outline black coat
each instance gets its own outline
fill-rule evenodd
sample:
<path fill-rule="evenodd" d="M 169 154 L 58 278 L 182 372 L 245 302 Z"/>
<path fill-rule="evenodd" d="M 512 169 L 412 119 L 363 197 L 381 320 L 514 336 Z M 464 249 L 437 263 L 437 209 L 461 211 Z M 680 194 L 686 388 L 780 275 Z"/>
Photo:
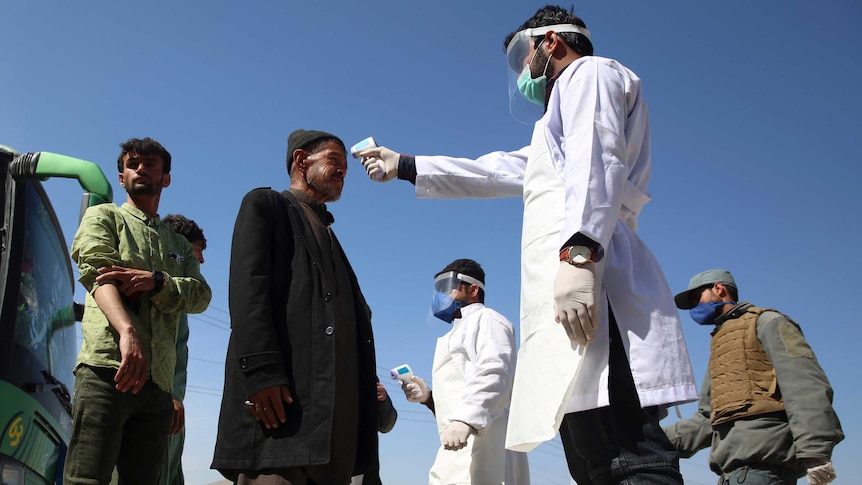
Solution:
<path fill-rule="evenodd" d="M 229 297 L 232 330 L 226 358 L 224 389 L 213 466 L 230 479 L 237 472 L 329 463 L 334 393 L 335 310 L 330 303 L 333 282 L 328 282 L 319 262 L 322 255 L 302 207 L 288 191 L 279 193 L 269 189 L 255 189 L 244 196 L 234 229 L 230 264 Z M 376 436 L 377 432 L 376 365 L 369 310 L 349 263 L 348 269 L 353 289 L 359 363 L 359 430 L 355 474 L 365 473 L 377 460 Z M 243 404 L 249 396 L 267 387 L 284 384 L 289 387 L 295 403 L 286 406 L 287 422 L 269 431 L 254 419 Z"/>

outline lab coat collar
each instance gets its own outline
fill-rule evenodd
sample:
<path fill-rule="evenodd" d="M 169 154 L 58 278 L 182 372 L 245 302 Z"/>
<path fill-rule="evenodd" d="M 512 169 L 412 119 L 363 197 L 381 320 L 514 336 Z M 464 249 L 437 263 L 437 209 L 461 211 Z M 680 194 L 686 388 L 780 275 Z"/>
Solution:
<path fill-rule="evenodd" d="M 545 88 L 545 110 L 546 112 L 551 93 L 556 81 L 569 66 L 588 56 L 581 56 L 581 57 L 573 61 L 558 71 L 552 78 L 547 81 Z"/>
<path fill-rule="evenodd" d="M 461 315 L 461 319 L 467 318 L 470 315 L 477 312 L 485 307 L 484 303 L 479 303 L 475 303 L 469 304 L 460 308 Z"/>

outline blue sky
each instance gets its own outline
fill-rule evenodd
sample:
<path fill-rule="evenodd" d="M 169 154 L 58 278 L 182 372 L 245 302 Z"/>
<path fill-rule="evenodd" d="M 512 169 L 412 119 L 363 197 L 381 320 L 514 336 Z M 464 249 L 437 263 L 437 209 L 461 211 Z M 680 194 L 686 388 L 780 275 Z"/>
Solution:
<path fill-rule="evenodd" d="M 256 186 L 288 187 L 284 160 L 287 135 L 296 128 L 321 129 L 340 135 L 348 145 L 372 134 L 379 143 L 404 153 L 474 157 L 495 150 L 515 150 L 528 143 L 531 129 L 508 116 L 503 38 L 546 2 L 500 0 L 252 2 L 208 1 L 126 3 L 94 0 L 86 2 L 0 1 L 4 35 L 0 39 L 0 142 L 22 151 L 53 151 L 97 162 L 112 181 L 118 199 L 125 199 L 114 174 L 119 142 L 131 137 L 154 136 L 173 154 L 172 185 L 163 192 L 161 214 L 180 212 L 198 221 L 209 240 L 203 271 L 215 294 L 208 311 L 192 318 L 185 471 L 190 484 L 214 482 L 220 475 L 208 469 L 213 448 L 228 334 L 227 281 L 232 227 L 242 195 Z M 692 273 L 723 266 L 735 274 L 743 299 L 785 312 L 800 324 L 835 390 L 835 406 L 847 435 L 833 456 L 840 484 L 862 475 L 858 380 L 853 357 L 862 338 L 855 276 L 860 270 L 860 152 L 862 99 L 859 88 L 862 8 L 856 1 L 657 2 L 589 0 L 574 5 L 592 32 L 597 54 L 618 59 L 641 76 L 652 122 L 652 199 L 640 217 L 640 234 L 658 257 L 673 291 L 684 289 Z M 373 312 L 379 370 L 400 414 L 394 430 L 381 437 L 382 477 L 387 484 L 422 484 L 439 443 L 430 413 L 405 400 L 386 370 L 406 361 L 418 375 L 429 378 L 435 340 L 448 328 L 426 322 L 434 273 L 456 257 L 476 258 L 487 272 L 487 303 L 515 321 L 518 313 L 521 200 L 417 201 L 411 184 L 373 184 L 353 161 L 342 200 L 329 205 L 337 220 L 333 228 L 348 254 Z M 569 483 L 558 439 L 530 453 L 534 484 Z M 68 241 L 74 233 L 81 188 L 67 179 L 47 182 Z M 705 370 L 710 335 L 683 313 L 682 320 L 699 386 Z M 681 465 L 688 484 L 713 484 L 704 451 Z M 679 409 L 685 417 L 695 411 L 693 403 Z"/>

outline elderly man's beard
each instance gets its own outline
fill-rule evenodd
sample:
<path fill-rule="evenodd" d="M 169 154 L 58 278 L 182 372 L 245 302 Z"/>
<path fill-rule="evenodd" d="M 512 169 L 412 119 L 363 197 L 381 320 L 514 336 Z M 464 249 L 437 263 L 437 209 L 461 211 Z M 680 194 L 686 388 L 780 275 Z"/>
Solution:
<path fill-rule="evenodd" d="M 340 185 L 335 181 L 335 177 L 329 177 L 325 172 L 324 168 L 312 165 L 305 175 L 305 184 L 319 194 L 321 202 L 332 202 L 340 199 L 343 188 L 343 178 Z"/>

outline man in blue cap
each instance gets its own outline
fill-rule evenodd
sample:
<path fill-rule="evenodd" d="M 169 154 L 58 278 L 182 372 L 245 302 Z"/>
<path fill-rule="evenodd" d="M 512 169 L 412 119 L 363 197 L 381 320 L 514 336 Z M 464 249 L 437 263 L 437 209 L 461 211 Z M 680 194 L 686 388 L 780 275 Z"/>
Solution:
<path fill-rule="evenodd" d="M 694 416 L 665 428 L 668 437 L 684 459 L 711 445 L 710 468 L 721 476 L 721 484 L 792 485 L 804 474 L 812 485 L 826 484 L 836 478 L 831 459 L 833 447 L 845 437 L 832 405 L 832 388 L 796 322 L 775 310 L 759 308 L 747 302 L 739 302 L 736 282 L 728 270 L 716 269 L 702 272 L 692 278 L 687 289 L 675 296 L 676 307 L 689 310 L 693 320 L 702 325 L 713 326 L 708 372 L 702 387 L 698 410 Z"/>

